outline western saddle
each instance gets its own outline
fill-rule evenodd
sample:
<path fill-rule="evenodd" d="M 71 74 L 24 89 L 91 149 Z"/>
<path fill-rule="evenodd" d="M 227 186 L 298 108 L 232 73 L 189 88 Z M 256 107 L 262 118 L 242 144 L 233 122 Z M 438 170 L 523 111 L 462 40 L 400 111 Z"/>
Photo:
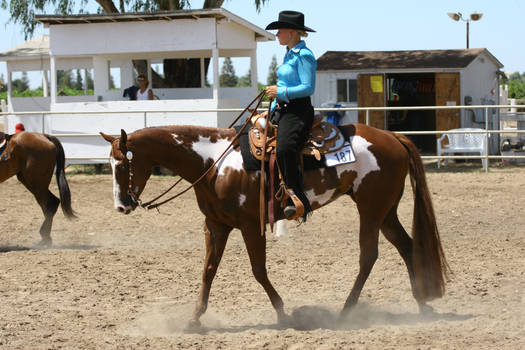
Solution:
<path fill-rule="evenodd" d="M 286 187 L 279 167 L 277 165 L 280 184 L 277 193 L 273 194 L 274 188 L 274 169 L 276 157 L 277 137 L 277 126 L 268 121 L 267 114 L 263 113 L 251 117 L 250 121 L 252 125 L 248 133 L 249 137 L 250 151 L 255 158 L 261 161 L 261 163 L 268 162 L 270 171 L 270 197 L 268 203 L 268 220 L 272 229 L 274 220 L 273 213 L 273 197 L 281 202 L 281 207 L 284 207 L 288 198 L 291 199 L 296 207 L 296 215 L 287 219 L 295 220 L 304 215 L 304 206 L 292 190 Z M 314 156 L 318 162 L 323 154 L 334 152 L 342 148 L 345 142 L 345 138 L 341 132 L 337 127 L 330 123 L 323 121 L 321 117 L 316 117 L 313 122 L 312 129 L 303 149 L 301 154 Z M 262 164 L 261 169 L 262 173 L 261 186 L 264 187 L 264 167 Z M 264 189 L 261 188 L 261 204 L 264 203 Z M 263 209 L 261 209 L 261 221 L 264 217 Z M 301 158 L 301 168 L 303 168 L 302 157 Z M 264 204 L 260 206 L 264 209 Z"/>

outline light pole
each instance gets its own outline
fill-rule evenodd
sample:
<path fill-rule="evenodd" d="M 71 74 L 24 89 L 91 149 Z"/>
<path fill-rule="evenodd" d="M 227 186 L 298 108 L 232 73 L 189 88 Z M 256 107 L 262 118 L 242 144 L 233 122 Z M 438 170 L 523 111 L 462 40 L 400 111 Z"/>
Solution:
<path fill-rule="evenodd" d="M 481 13 L 474 13 L 470 14 L 470 19 L 464 19 L 462 14 L 459 12 L 455 13 L 447 13 L 448 16 L 455 21 L 459 21 L 460 19 L 465 22 L 466 22 L 466 47 L 468 50 L 469 46 L 469 24 L 470 20 L 475 21 L 477 21 L 481 19 L 483 14 Z"/>

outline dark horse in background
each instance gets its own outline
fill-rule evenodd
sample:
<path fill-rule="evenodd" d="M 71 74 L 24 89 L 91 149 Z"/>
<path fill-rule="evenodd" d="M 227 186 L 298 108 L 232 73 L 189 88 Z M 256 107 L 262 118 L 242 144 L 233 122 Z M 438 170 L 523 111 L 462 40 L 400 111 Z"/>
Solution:
<path fill-rule="evenodd" d="M 407 267 L 413 293 L 421 312 L 433 310 L 426 302 L 444 295 L 447 268 L 421 158 L 414 144 L 405 136 L 359 124 L 349 124 L 341 127 L 343 133 L 350 141 L 357 160 L 353 163 L 306 171 L 304 175 L 305 191 L 314 210 L 348 194 L 356 203 L 360 217 L 359 242 L 360 246 L 359 273 L 342 311 L 342 317 L 356 304 L 365 283 L 378 256 L 378 235 L 380 229 L 387 239 L 396 247 Z M 260 171 L 245 172 L 239 144 L 235 144 L 205 177 L 193 186 L 199 206 L 205 217 L 206 254 L 200 294 L 190 326 L 199 328 L 201 315 L 206 311 L 212 282 L 218 267 L 230 232 L 236 227 L 241 231 L 249 256 L 253 273 L 268 295 L 281 323 L 288 320 L 281 298 L 268 279 L 266 267 L 266 238 L 259 225 L 259 185 Z M 169 169 L 193 184 L 220 156 L 236 135 L 234 129 L 187 126 L 164 126 L 138 130 L 128 135 L 123 129 L 119 138 L 100 133 L 112 146 L 110 156 L 114 179 L 114 195 L 115 207 L 119 212 L 129 214 L 137 205 L 136 200 L 142 192 L 154 166 L 160 165 Z M 408 235 L 398 219 L 397 210 L 403 191 L 407 174 L 409 173 L 414 194 L 414 210 L 412 237 Z M 275 219 L 284 219 L 282 209 L 275 208 Z M 125 158 L 128 151 L 133 160 Z M 129 188 L 135 195 L 130 196 Z"/>
<path fill-rule="evenodd" d="M 40 229 L 41 241 L 38 245 L 47 246 L 52 244 L 51 233 L 53 218 L 60 204 L 66 217 L 70 219 L 75 217 L 71 204 L 71 193 L 65 175 L 65 157 L 64 150 L 60 142 L 56 137 L 44 134 L 24 131 L 13 135 L 0 134 L 0 179 L 0 183 L 15 175 L 18 179 L 34 196 L 43 211 L 45 219 Z M 60 196 L 60 200 L 48 189 L 55 167 L 56 169 L 56 178 Z M 2 200 L 3 205 L 9 205 L 8 201 Z"/>

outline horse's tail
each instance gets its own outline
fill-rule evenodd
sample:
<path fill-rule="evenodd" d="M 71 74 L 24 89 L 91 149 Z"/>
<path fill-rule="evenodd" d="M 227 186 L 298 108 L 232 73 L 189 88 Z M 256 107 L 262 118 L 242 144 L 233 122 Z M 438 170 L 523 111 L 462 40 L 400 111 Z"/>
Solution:
<path fill-rule="evenodd" d="M 412 250 L 413 260 L 413 268 L 415 276 L 416 288 L 418 294 L 419 300 L 427 301 L 444 296 L 447 274 L 449 270 L 441 243 L 432 202 L 426 181 L 422 160 L 416 147 L 406 136 L 400 134 L 394 133 L 396 137 L 408 151 L 409 159 L 410 178 L 414 196 L 414 213 L 412 229 L 413 246 Z"/>
<path fill-rule="evenodd" d="M 73 210 L 71 206 L 71 195 L 68 183 L 65 174 L 65 153 L 62 145 L 58 138 L 50 135 L 45 135 L 55 146 L 57 150 L 56 163 L 56 179 L 59 190 L 60 200 L 61 206 L 64 214 L 68 219 L 76 218 L 75 212 Z"/>

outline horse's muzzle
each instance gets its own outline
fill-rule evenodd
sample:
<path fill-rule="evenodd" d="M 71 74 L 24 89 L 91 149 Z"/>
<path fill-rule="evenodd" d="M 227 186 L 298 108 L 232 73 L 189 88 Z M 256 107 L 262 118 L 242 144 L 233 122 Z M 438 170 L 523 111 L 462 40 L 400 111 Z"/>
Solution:
<path fill-rule="evenodd" d="M 126 215 L 130 213 L 134 208 L 133 208 L 130 206 L 128 206 L 118 205 L 116 209 L 117 209 L 117 211 Z"/>
<path fill-rule="evenodd" d="M 124 200 L 120 201 L 119 202 L 116 206 L 117 211 L 124 214 L 128 215 L 131 211 L 135 210 L 138 205 L 137 201 L 132 197 L 128 195 Z"/>

